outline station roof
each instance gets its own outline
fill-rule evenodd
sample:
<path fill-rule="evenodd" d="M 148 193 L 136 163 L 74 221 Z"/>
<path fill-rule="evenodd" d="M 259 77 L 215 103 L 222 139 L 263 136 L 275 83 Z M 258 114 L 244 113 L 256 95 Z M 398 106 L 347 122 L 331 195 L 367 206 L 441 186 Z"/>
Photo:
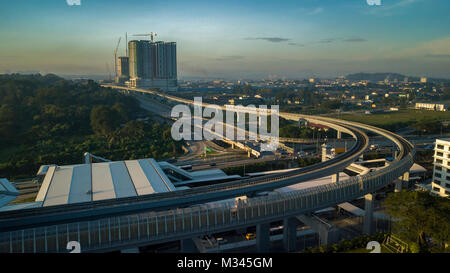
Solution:
<path fill-rule="evenodd" d="M 426 169 L 422 166 L 416 163 L 414 163 L 410 170 L 410 174 L 421 173 L 426 172 Z"/>
<path fill-rule="evenodd" d="M 1 207 L 7 204 L 16 198 L 19 193 L 15 187 L 6 179 L 4 178 L 0 178 L 0 207 Z"/>
<path fill-rule="evenodd" d="M 41 202 L 42 206 L 47 206 L 78 203 L 135 196 L 146 195 L 156 193 L 174 191 L 175 188 L 158 164 L 154 159 L 142 159 L 138 160 L 133 160 L 99 163 L 86 164 L 63 166 L 49 166 L 35 201 Z"/>
<path fill-rule="evenodd" d="M 208 170 L 196 171 L 190 172 L 194 179 L 205 178 L 213 178 L 226 176 L 226 175 L 222 170 L 218 169 L 210 169 L 212 170 Z"/>
<path fill-rule="evenodd" d="M 281 189 L 276 189 L 275 192 L 282 193 L 287 193 L 289 192 L 301 190 L 314 187 L 321 186 L 334 183 L 333 181 L 332 183 L 332 176 L 327 176 L 325 177 L 324 177 L 296 184 L 280 188 Z M 345 174 L 344 172 L 340 172 L 339 175 L 339 181 L 343 181 L 349 178 L 349 175 Z"/>

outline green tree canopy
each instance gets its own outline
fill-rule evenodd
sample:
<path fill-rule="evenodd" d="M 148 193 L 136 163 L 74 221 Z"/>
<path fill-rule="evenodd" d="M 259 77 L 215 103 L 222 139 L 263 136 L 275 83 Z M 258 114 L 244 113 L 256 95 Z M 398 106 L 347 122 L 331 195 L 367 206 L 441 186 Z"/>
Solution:
<path fill-rule="evenodd" d="M 433 196 L 426 192 L 408 191 L 402 191 L 402 192 L 390 194 L 384 202 L 388 213 L 395 219 L 394 230 L 408 239 L 413 242 L 418 243 L 422 250 L 426 250 L 433 246 L 429 244 L 431 238 L 433 244 L 442 249 L 449 240 L 450 224 L 450 199 Z"/>

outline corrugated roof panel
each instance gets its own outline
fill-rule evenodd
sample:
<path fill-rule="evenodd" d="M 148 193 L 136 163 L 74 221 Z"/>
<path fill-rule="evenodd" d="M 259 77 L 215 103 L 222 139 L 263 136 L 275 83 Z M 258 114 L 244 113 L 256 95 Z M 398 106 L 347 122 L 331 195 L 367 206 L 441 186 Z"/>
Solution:
<path fill-rule="evenodd" d="M 7 205 L 3 207 L 0 208 L 0 212 L 3 212 L 16 210 L 33 208 L 37 208 L 42 206 L 42 202 L 30 202 L 28 203 L 24 203 Z M 1 200 L 0 202 L 1 204 Z"/>
<path fill-rule="evenodd" d="M 69 197 L 68 202 L 70 203 L 74 203 L 87 202 L 92 201 L 92 189 L 91 170 L 91 166 L 88 164 L 73 166 L 73 173 L 72 180 Z"/>
<path fill-rule="evenodd" d="M 3 191 L 7 192 L 5 191 L 7 191 L 6 187 L 3 186 L 1 182 L 1 179 L 0 181 L 0 192 Z"/>
<path fill-rule="evenodd" d="M 3 178 L 0 179 L 0 184 L 2 184 L 5 189 L 10 192 L 17 193 L 18 193 L 18 190 L 7 180 L 9 179 Z"/>
<path fill-rule="evenodd" d="M 168 177 L 167 176 L 156 161 L 155 160 L 151 158 L 152 159 L 147 159 L 154 168 L 154 169 L 161 178 L 162 178 L 165 191 L 174 191 L 175 189 L 175 188 Z"/>
<path fill-rule="evenodd" d="M 1 207 L 7 204 L 12 201 L 16 198 L 16 196 L 6 195 L 0 194 L 0 207 Z"/>
<path fill-rule="evenodd" d="M 226 175 L 222 170 L 218 169 L 212 169 L 214 170 L 210 170 L 198 171 L 190 172 L 191 175 L 195 178 L 203 177 L 207 176 L 214 177 L 218 175 L 222 176 L 225 175 Z"/>
<path fill-rule="evenodd" d="M 110 169 L 109 166 L 110 163 L 96 163 L 92 165 L 92 193 L 93 197 L 92 200 L 94 201 L 108 199 L 112 199 L 116 197 Z"/>
<path fill-rule="evenodd" d="M 125 164 L 127 168 L 136 190 L 138 195 L 142 195 L 155 193 L 155 191 L 150 183 L 150 182 L 143 170 L 138 160 L 128 160 L 130 161 L 125 161 Z"/>
<path fill-rule="evenodd" d="M 110 163 L 110 168 L 113 179 L 114 188 L 116 195 L 117 198 L 128 197 L 133 196 L 137 196 L 137 194 L 132 181 L 129 174 L 124 162 L 114 162 Z"/>
<path fill-rule="evenodd" d="M 164 183 L 162 179 L 157 173 L 155 169 L 148 160 L 139 160 L 139 163 L 147 178 L 150 182 L 152 188 L 153 188 L 155 192 L 167 192 L 168 190 Z"/>
<path fill-rule="evenodd" d="M 184 176 L 189 179 L 193 179 L 193 175 L 192 177 L 191 172 L 188 172 L 182 169 L 164 161 L 158 163 L 159 166 L 165 169 L 170 169 L 177 173 L 182 174 L 180 175 Z"/>
<path fill-rule="evenodd" d="M 56 167 L 57 166 L 50 166 L 48 170 L 43 181 L 35 201 L 40 202 L 44 201 L 46 195 L 51 181 L 53 177 Z"/>
<path fill-rule="evenodd" d="M 69 166 L 70 167 L 57 167 L 57 169 L 53 176 L 52 182 L 49 187 L 44 202 L 43 206 L 48 206 L 64 204 L 68 203 L 68 198 L 70 190 L 73 171 L 73 168 Z"/>

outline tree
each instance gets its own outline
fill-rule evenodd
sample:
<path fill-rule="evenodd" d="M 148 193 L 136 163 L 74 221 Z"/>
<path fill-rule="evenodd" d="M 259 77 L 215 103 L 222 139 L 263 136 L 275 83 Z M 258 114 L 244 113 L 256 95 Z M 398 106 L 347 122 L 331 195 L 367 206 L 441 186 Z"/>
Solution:
<path fill-rule="evenodd" d="M 163 159 L 165 155 L 181 152 L 182 142 L 176 142 L 170 136 L 170 129 L 169 125 L 150 120 L 144 122 L 135 120 L 147 113 L 139 107 L 139 101 L 132 97 L 121 94 L 117 91 L 102 87 L 93 81 L 68 81 L 53 75 L 15 75 L 0 75 L 0 146 L 3 155 L 0 159 L 0 177 L 7 177 L 13 179 L 31 177 L 41 165 L 50 164 L 66 165 L 80 163 L 80 155 L 84 152 L 88 151 L 113 160 L 126 160 L 132 158 L 154 157 L 158 159 Z"/>
<path fill-rule="evenodd" d="M 105 136 L 111 135 L 117 126 L 117 121 L 115 112 L 106 107 L 102 105 L 94 107 L 91 111 L 90 120 L 91 118 L 91 126 L 94 133 Z"/>
<path fill-rule="evenodd" d="M 395 219 L 394 226 L 395 231 L 402 235 L 412 242 L 417 243 L 422 251 L 427 251 L 430 247 L 428 239 L 432 239 L 436 244 L 442 247 L 449 241 L 450 219 L 450 200 L 444 198 L 432 196 L 428 193 L 424 192 L 414 192 L 402 191 L 402 192 L 390 194 L 384 202 L 388 213 Z"/>

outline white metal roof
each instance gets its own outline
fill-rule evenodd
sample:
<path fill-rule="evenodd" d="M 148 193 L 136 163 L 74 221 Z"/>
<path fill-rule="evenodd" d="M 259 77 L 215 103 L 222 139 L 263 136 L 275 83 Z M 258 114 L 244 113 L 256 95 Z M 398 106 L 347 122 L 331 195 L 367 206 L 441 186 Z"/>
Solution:
<path fill-rule="evenodd" d="M 219 176 L 226 176 L 225 172 L 224 172 L 220 169 L 209 169 L 211 170 L 194 171 L 189 173 L 194 177 L 194 179 L 210 177 L 213 178 Z"/>
<path fill-rule="evenodd" d="M 410 169 L 410 174 L 412 174 L 426 172 L 426 169 L 422 166 L 418 164 L 414 163 L 412 167 Z"/>
<path fill-rule="evenodd" d="M 19 193 L 15 187 L 6 179 L 4 178 L 0 178 L 0 207 L 1 207 L 7 204 L 16 198 Z"/>
<path fill-rule="evenodd" d="M 157 162 L 152 159 L 142 159 L 138 160 L 134 160 L 64 166 L 49 166 L 49 167 L 35 201 L 42 202 L 42 206 L 47 206 L 77 203 L 142 195 L 163 192 L 174 191 L 175 188 L 169 179 L 162 170 Z"/>
<path fill-rule="evenodd" d="M 336 182 L 332 182 L 332 176 L 327 176 L 325 177 L 324 177 L 296 184 L 280 188 L 274 191 L 280 193 L 284 193 L 301 190 L 308 188 L 311 188 L 325 185 L 334 183 Z M 343 181 L 349 178 L 349 176 L 343 172 L 339 172 L 339 181 Z"/>
<path fill-rule="evenodd" d="M 22 203 L 6 205 L 7 206 L 0 207 L 0 212 L 12 211 L 22 209 L 27 209 L 40 207 L 42 206 L 42 202 L 29 202 L 25 203 Z"/>

